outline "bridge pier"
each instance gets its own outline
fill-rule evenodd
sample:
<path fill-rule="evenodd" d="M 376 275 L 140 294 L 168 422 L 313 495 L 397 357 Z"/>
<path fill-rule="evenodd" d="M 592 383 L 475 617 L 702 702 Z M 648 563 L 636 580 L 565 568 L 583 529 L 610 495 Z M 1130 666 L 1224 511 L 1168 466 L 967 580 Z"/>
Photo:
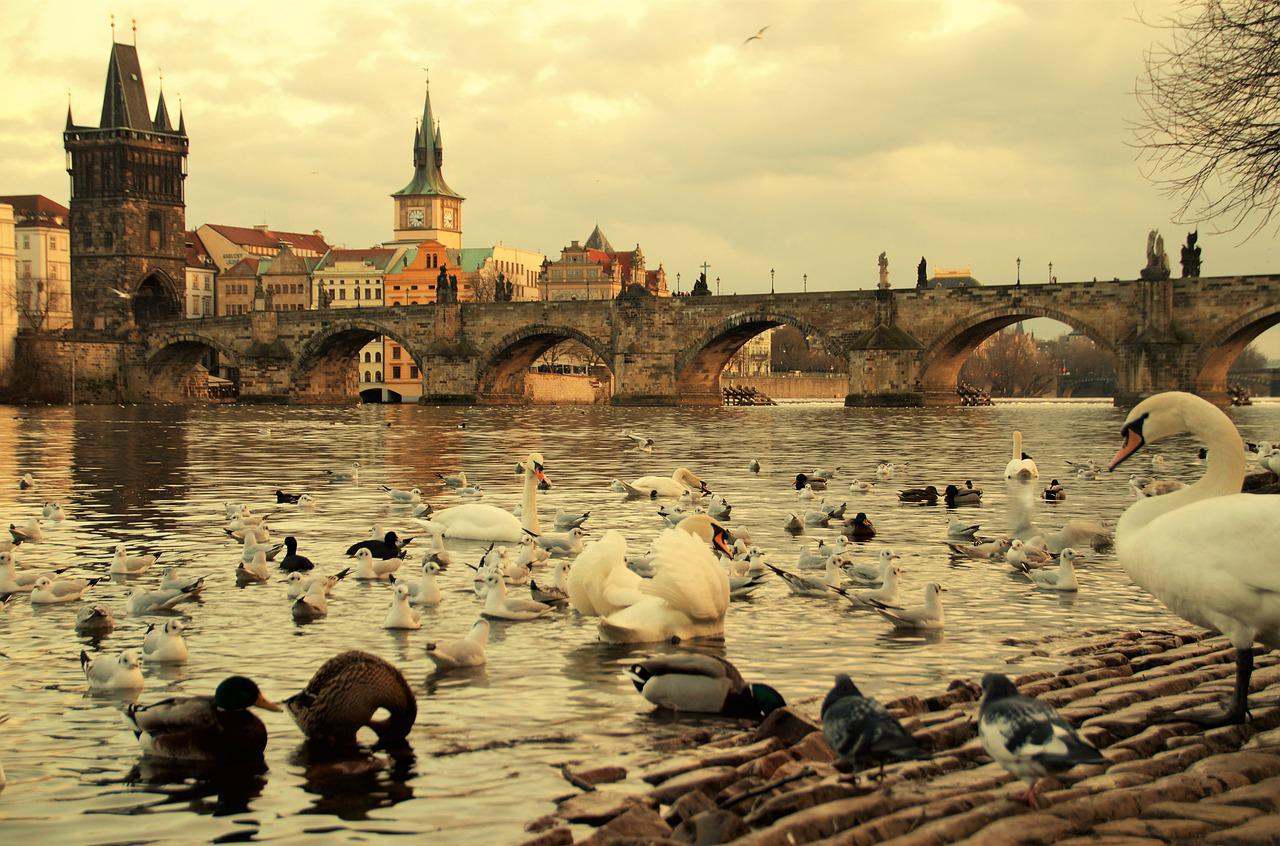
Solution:
<path fill-rule="evenodd" d="M 847 358 L 848 388 L 844 405 L 851 407 L 919 407 L 927 404 L 927 398 L 918 379 L 920 352 L 920 345 L 909 334 L 897 327 L 879 326 L 865 337 L 857 339 Z"/>

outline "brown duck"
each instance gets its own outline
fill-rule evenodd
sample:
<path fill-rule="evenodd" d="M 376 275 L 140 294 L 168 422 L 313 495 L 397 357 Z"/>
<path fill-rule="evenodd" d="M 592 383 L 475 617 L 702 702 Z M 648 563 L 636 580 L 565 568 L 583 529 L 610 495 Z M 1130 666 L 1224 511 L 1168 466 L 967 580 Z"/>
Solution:
<path fill-rule="evenodd" d="M 334 655 L 321 666 L 302 691 L 284 700 L 285 707 L 309 740 L 322 740 L 336 744 L 354 744 L 357 730 L 365 725 L 374 730 L 382 743 L 403 741 L 416 720 L 417 706 L 415 695 L 402 674 L 396 667 L 378 656 L 363 651 L 353 650 Z M 373 716 L 380 707 L 390 713 L 386 719 L 374 720 Z"/>

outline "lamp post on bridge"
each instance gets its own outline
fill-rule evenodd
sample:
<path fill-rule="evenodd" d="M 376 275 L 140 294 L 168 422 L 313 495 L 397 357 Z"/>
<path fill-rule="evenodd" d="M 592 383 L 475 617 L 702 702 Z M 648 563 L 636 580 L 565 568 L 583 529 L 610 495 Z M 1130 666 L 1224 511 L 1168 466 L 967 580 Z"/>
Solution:
<path fill-rule="evenodd" d="M 771 280 L 771 295 L 775 293 L 774 287 L 775 269 L 771 268 L 770 272 Z"/>
<path fill-rule="evenodd" d="M 1017 256 L 1016 260 L 1017 272 L 1015 286 L 1020 288 L 1020 274 L 1021 258 Z"/>
<path fill-rule="evenodd" d="M 803 292 L 807 294 L 807 273 L 802 275 L 803 288 Z"/>
<path fill-rule="evenodd" d="M 681 287 L 681 273 L 677 271 L 677 295 L 679 296 L 682 290 Z"/>
<path fill-rule="evenodd" d="M 720 294 L 720 278 L 718 275 L 716 278 L 716 295 L 719 296 Z"/>

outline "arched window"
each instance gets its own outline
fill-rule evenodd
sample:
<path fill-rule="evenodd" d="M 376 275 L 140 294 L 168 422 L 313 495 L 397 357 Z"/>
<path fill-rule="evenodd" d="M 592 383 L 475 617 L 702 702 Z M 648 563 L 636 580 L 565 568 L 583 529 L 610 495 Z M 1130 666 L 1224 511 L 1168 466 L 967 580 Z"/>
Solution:
<path fill-rule="evenodd" d="M 379 370 L 375 372 L 376 381 L 381 382 L 383 381 L 382 371 Z"/>
<path fill-rule="evenodd" d="M 371 360 L 371 356 L 370 352 L 366 351 L 364 354 L 364 362 L 368 364 Z"/>
<path fill-rule="evenodd" d="M 382 360 L 382 353 L 380 352 L 375 352 L 374 357 L 375 355 L 375 362 L 379 362 L 379 364 Z"/>
<path fill-rule="evenodd" d="M 371 373 L 367 369 L 364 373 L 364 380 L 366 383 L 371 382 Z"/>

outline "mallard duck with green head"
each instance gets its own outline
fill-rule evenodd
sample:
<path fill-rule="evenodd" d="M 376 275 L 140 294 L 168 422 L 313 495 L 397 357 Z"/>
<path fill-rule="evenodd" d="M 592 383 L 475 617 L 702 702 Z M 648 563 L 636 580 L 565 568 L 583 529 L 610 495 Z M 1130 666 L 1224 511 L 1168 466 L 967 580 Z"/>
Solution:
<path fill-rule="evenodd" d="M 787 704 L 779 692 L 767 684 L 755 683 L 748 684 L 735 666 L 724 658 L 700 653 L 686 653 L 657 656 L 631 665 L 625 672 L 644 698 L 661 708 L 677 711 L 720 714 L 726 716 L 762 719 L 773 711 Z"/>
<path fill-rule="evenodd" d="M 255 682 L 245 676 L 231 676 L 219 684 L 212 696 L 193 696 L 168 698 L 148 706 L 128 705 L 125 714 L 144 753 L 151 757 L 204 762 L 253 762 L 261 760 L 268 738 L 266 727 L 258 717 L 249 711 L 251 707 L 280 712 L 280 706 L 266 699 Z"/>

